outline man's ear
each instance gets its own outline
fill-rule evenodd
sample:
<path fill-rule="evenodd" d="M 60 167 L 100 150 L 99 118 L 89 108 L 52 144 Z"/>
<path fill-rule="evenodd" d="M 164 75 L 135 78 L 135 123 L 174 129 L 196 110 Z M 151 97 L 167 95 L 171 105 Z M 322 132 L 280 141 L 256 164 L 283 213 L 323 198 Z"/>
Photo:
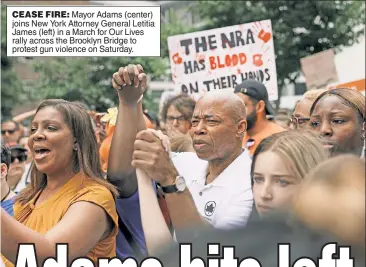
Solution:
<path fill-rule="evenodd" d="M 260 100 L 256 105 L 256 113 L 262 113 L 264 112 L 265 114 L 265 102 L 262 100 Z"/>
<path fill-rule="evenodd" d="M 1 163 L 1 179 L 6 179 L 8 173 L 8 169 L 5 163 Z"/>
<path fill-rule="evenodd" d="M 246 120 L 242 120 L 237 123 L 237 137 L 243 138 L 247 128 L 247 122 Z"/>

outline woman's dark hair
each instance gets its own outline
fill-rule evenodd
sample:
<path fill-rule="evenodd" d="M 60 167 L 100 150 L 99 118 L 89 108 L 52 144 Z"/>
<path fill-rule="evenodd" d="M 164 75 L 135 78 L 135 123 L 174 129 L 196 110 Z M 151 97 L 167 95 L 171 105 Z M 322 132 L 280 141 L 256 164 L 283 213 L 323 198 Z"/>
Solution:
<path fill-rule="evenodd" d="M 147 110 L 143 109 L 144 111 L 144 113 L 148 118 L 151 122 L 155 122 L 157 127 L 160 127 L 160 122 L 158 118 L 154 112 L 150 112 Z"/>
<path fill-rule="evenodd" d="M 48 107 L 52 107 L 62 114 L 65 122 L 68 126 L 77 141 L 78 150 L 74 151 L 73 160 L 74 165 L 73 168 L 75 172 L 80 172 L 91 178 L 111 191 L 114 196 L 118 193 L 117 189 L 103 178 L 103 173 L 99 159 L 99 151 L 95 133 L 92 125 L 91 118 L 83 106 L 78 103 L 75 103 L 60 99 L 50 99 L 42 102 L 37 109 L 36 114 L 41 110 Z M 31 200 L 40 190 L 46 186 L 47 182 L 47 177 L 36 168 L 35 164 L 32 164 L 31 175 L 31 183 L 18 195 L 17 200 L 23 204 L 24 204 Z"/>
<path fill-rule="evenodd" d="M 175 96 L 166 101 L 162 109 L 161 113 L 162 121 L 166 122 L 167 118 L 167 114 L 168 110 L 172 105 L 176 107 L 177 110 L 181 113 L 182 113 L 186 120 L 190 121 L 192 117 L 195 107 L 196 101 L 189 96 L 184 94 L 180 94 L 180 95 Z"/>
<path fill-rule="evenodd" d="M 7 167 L 8 168 L 9 168 L 11 161 L 11 153 L 8 147 L 2 142 L 1 143 L 1 163 L 5 163 Z"/>
<path fill-rule="evenodd" d="M 338 89 L 334 89 L 326 91 L 319 95 L 313 103 L 310 110 L 310 115 L 312 115 L 315 108 L 318 103 L 323 97 L 331 95 L 334 95 L 342 99 L 342 103 L 352 108 L 356 111 L 359 116 L 360 121 L 361 123 L 365 121 L 365 97 L 359 92 L 355 90 L 347 88 L 336 88 Z"/>

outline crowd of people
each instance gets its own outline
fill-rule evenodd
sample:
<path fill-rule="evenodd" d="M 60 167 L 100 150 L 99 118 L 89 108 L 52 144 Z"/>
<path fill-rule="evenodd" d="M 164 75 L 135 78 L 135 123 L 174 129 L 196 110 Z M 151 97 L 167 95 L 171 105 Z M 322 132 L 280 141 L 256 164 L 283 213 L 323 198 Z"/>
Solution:
<path fill-rule="evenodd" d="M 133 64 L 120 68 L 111 78 L 119 105 L 105 114 L 89 112 L 79 103 L 62 100 L 44 100 L 35 111 L 26 115 L 32 119 L 28 129 L 18 119 L 2 121 L 1 174 L 1 255 L 6 267 L 15 266 L 19 244 L 30 243 L 35 245 L 39 265 L 50 257 L 55 257 L 55 245 L 61 243 L 68 243 L 68 262 L 84 256 L 96 263 L 98 258 L 135 258 L 140 260 L 149 256 L 156 256 L 167 266 L 179 266 L 179 243 L 193 243 L 193 255 L 206 258 L 208 243 L 217 243 L 235 246 L 238 258 L 254 257 L 261 261 L 262 266 L 271 266 L 277 259 L 277 243 L 292 243 L 291 262 L 302 256 L 317 260 L 322 247 L 327 243 L 335 241 L 352 247 L 351 254 L 357 266 L 364 266 L 365 254 L 365 97 L 357 91 L 348 88 L 307 91 L 289 116 L 277 113 L 270 103 L 265 85 L 255 80 L 245 80 L 234 88 L 206 93 L 196 101 L 188 95 L 178 95 L 168 99 L 161 111 L 160 121 L 156 115 L 145 111 L 142 104 L 147 78 L 142 66 Z"/>

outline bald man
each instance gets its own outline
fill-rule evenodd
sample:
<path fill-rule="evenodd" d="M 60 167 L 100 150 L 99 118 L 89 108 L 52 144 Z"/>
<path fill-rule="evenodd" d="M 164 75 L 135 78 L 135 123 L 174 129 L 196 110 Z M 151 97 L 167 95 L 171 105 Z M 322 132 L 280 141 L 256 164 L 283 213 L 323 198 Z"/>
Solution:
<path fill-rule="evenodd" d="M 251 212 L 253 199 L 251 189 L 250 169 L 251 159 L 248 151 L 242 149 L 242 141 L 247 127 L 245 111 L 245 107 L 241 99 L 232 92 L 211 92 L 201 97 L 197 103 L 191 120 L 192 126 L 190 133 L 195 152 L 189 152 L 173 154 L 171 158 L 164 152 L 159 140 L 149 132 L 143 131 L 137 135 L 133 160 L 133 167 L 142 169 L 155 181 L 160 185 L 165 195 L 174 228 L 178 229 L 207 224 L 211 225 L 215 228 L 228 229 L 244 226 Z M 150 162 L 151 158 L 156 160 Z"/>
<path fill-rule="evenodd" d="M 133 136 L 131 131 L 124 130 L 116 134 L 122 142 L 112 148 L 117 154 L 111 153 L 110 157 L 115 157 L 118 162 L 115 167 L 108 170 L 110 180 L 115 184 L 126 185 L 120 188 L 124 197 L 137 197 L 136 168 L 143 170 L 158 184 L 164 193 L 172 223 L 175 230 L 194 226 L 207 225 L 215 228 L 230 229 L 244 226 L 251 212 L 253 200 L 250 175 L 251 159 L 248 151 L 242 149 L 242 141 L 247 127 L 245 111 L 245 107 L 241 99 L 232 92 L 214 92 L 205 94 L 197 103 L 192 119 L 192 127 L 190 131 L 195 152 L 173 153 L 169 155 L 165 150 L 159 138 L 150 131 L 139 129 L 137 135 Z M 136 121 L 142 112 L 137 103 L 143 91 L 141 87 L 141 80 L 142 66 L 129 65 L 114 74 L 112 84 L 119 94 L 120 106 L 124 107 L 123 122 L 117 119 L 117 123 L 126 125 L 126 121 Z M 121 159 L 120 151 L 124 152 Z"/>

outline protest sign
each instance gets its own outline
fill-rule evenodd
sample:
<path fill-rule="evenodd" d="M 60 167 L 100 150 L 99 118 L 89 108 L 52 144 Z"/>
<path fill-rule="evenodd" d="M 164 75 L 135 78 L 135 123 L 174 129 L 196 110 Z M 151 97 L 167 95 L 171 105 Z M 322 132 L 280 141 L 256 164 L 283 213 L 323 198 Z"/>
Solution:
<path fill-rule="evenodd" d="M 334 60 L 334 51 L 331 49 L 329 49 L 301 59 L 301 65 L 303 73 L 306 79 L 307 88 L 308 90 L 315 89 L 323 88 L 329 84 L 333 83 L 338 81 L 338 76 Z"/>
<path fill-rule="evenodd" d="M 365 79 L 359 79 L 361 80 L 357 80 L 344 83 L 333 84 L 328 86 L 328 89 L 343 88 L 349 88 L 354 89 L 361 92 L 366 90 L 366 84 Z"/>
<path fill-rule="evenodd" d="M 168 44 L 172 75 L 172 79 L 175 86 L 175 90 L 180 93 L 195 94 L 199 94 L 218 89 L 234 88 L 238 84 L 247 79 L 254 79 L 264 84 L 267 88 L 270 100 L 276 100 L 278 96 L 277 76 L 276 69 L 272 29 L 270 20 L 262 21 L 226 27 L 168 37 Z"/>

